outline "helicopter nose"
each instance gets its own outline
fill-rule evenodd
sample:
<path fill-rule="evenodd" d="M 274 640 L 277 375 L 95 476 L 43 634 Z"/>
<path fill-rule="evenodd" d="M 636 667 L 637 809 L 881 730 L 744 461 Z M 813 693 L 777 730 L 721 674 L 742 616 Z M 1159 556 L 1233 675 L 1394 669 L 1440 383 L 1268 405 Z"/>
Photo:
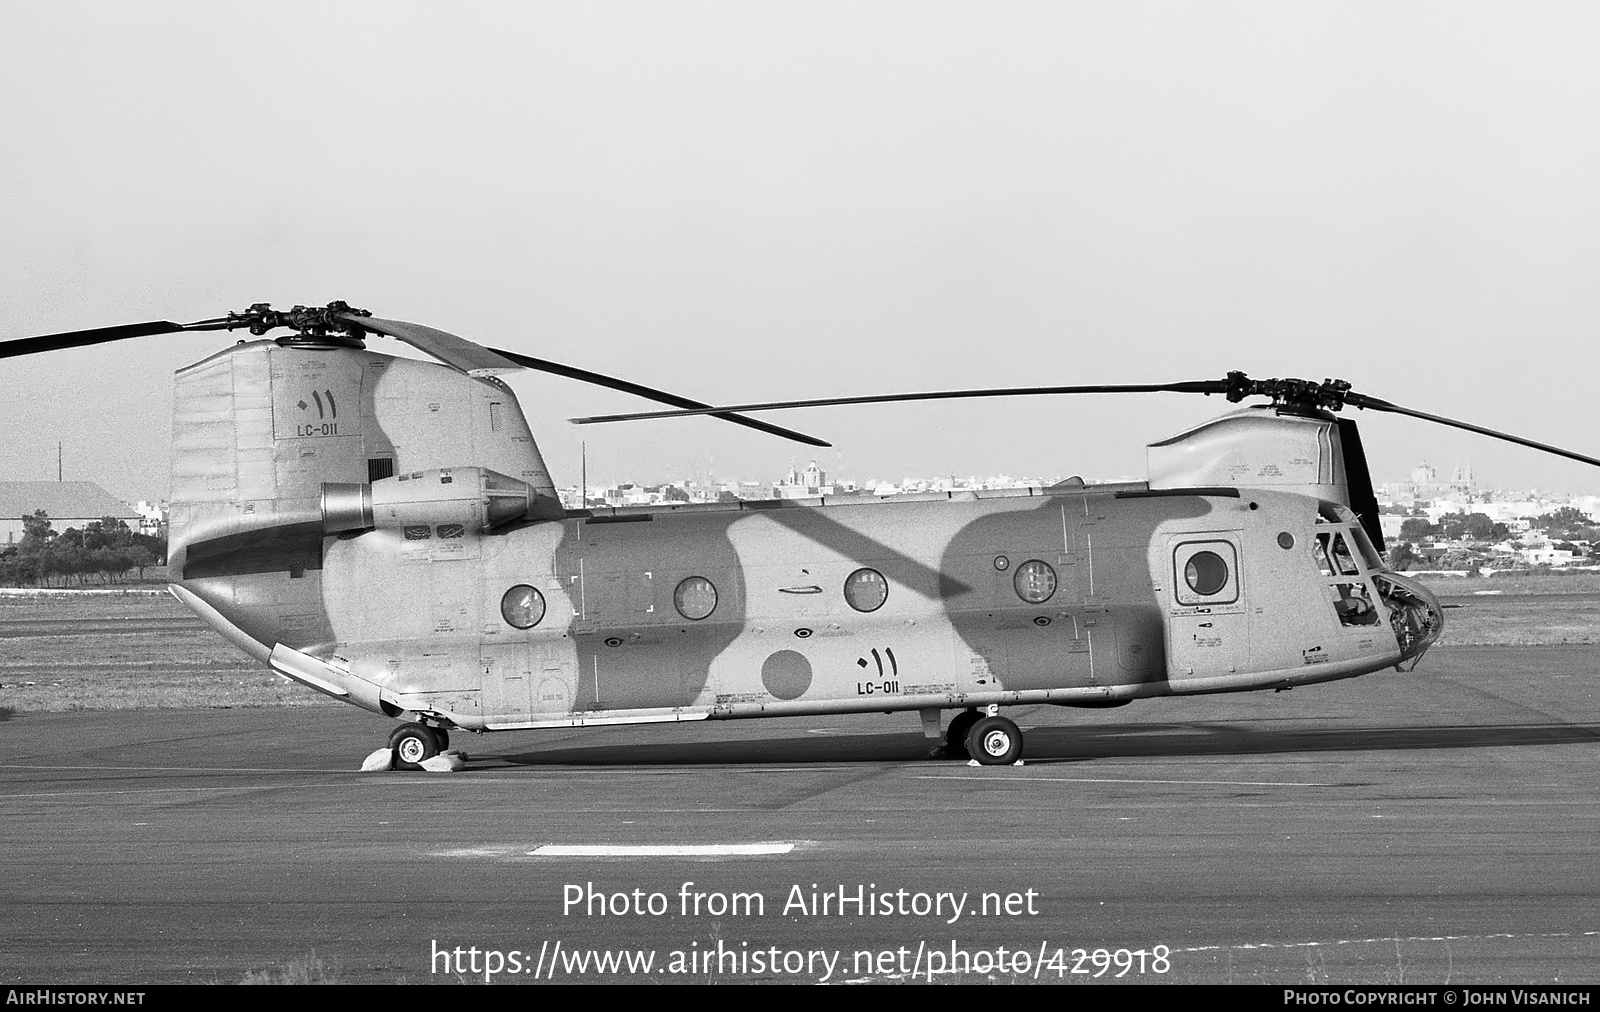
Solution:
<path fill-rule="evenodd" d="M 1390 609 L 1391 620 L 1402 655 L 1402 662 L 1411 661 L 1413 669 L 1425 652 L 1439 637 L 1443 629 L 1444 621 L 1441 606 L 1433 593 L 1418 581 L 1389 572 L 1374 575 L 1380 596 Z"/>

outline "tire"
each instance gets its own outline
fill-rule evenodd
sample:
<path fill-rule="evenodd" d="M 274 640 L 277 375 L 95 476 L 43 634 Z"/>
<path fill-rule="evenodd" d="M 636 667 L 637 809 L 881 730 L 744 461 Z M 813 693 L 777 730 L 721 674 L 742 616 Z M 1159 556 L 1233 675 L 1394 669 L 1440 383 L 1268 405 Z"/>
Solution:
<path fill-rule="evenodd" d="M 982 765 L 1010 765 L 1022 757 L 1023 738 L 1019 728 L 1007 718 L 994 716 L 981 718 L 972 727 L 967 738 L 967 749 L 970 756 Z"/>
<path fill-rule="evenodd" d="M 449 737 L 446 728 L 435 728 L 431 729 L 437 742 L 439 751 L 441 754 L 449 749 Z"/>
<path fill-rule="evenodd" d="M 432 729 L 420 723 L 407 723 L 395 729 L 389 739 L 389 746 L 395 752 L 395 768 L 402 770 L 419 770 L 422 762 L 438 754 L 440 750 L 438 741 Z"/>
<path fill-rule="evenodd" d="M 961 710 L 951 719 L 946 731 L 945 740 L 945 754 L 950 757 L 957 758 L 968 755 L 966 748 L 966 740 L 971 728 L 982 716 L 980 710 Z"/>

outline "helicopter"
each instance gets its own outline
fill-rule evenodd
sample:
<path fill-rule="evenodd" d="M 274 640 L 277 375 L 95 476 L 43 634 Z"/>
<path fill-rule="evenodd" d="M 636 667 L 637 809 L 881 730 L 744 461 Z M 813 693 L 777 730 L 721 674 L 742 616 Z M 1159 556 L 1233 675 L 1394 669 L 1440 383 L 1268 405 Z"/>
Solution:
<path fill-rule="evenodd" d="M 285 678 L 399 722 L 387 739 L 397 767 L 412 769 L 450 747 L 450 733 L 914 710 L 935 751 L 992 766 L 1022 761 L 1025 738 L 1001 707 L 1043 704 L 1099 708 L 1151 697 L 1290 688 L 1416 665 L 1443 630 L 1443 610 L 1426 587 L 1386 566 L 1370 477 L 1355 421 L 1333 414 L 1345 406 L 1411 415 L 1599 465 L 1598 459 L 1358 394 L 1345 381 L 1253 380 L 1241 373 L 1186 383 L 1010 388 L 716 406 L 335 303 L 277 311 L 266 304 L 193 324 L 158 321 L 2 342 L 0 358 L 180 331 L 246 331 L 252 336 L 175 373 L 169 592 L 242 651 Z M 561 375 L 673 405 L 670 411 L 575 419 L 583 424 L 701 413 L 814 446 L 828 443 L 745 413 L 817 405 L 987 396 L 1174 392 L 1269 398 L 1149 445 L 1147 481 L 1034 488 L 599 508 L 565 509 L 505 374 L 522 368 Z M 387 355 L 366 346 L 380 336 L 411 344 L 434 361 Z"/>

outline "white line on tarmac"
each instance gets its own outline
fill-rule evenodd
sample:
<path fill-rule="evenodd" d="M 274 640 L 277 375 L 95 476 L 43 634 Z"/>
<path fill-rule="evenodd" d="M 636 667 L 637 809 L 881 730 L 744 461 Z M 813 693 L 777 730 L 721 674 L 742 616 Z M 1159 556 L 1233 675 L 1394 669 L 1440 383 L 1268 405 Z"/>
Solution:
<path fill-rule="evenodd" d="M 797 844 L 791 842 L 772 842 L 768 843 L 688 845 L 562 845 L 548 844 L 527 852 L 529 856 L 552 857 L 699 857 L 776 855 L 791 853 Z"/>
<path fill-rule="evenodd" d="M 65 766 L 43 765 L 35 766 L 13 765 L 0 765 L 0 770 L 43 771 L 88 771 L 173 772 L 272 773 L 358 773 L 362 771 L 349 769 L 306 769 L 209 767 L 148 767 L 123 765 Z"/>
<path fill-rule="evenodd" d="M 1096 778 L 1071 778 L 1026 776 L 1016 781 L 1022 783 L 1045 782 L 1094 783 L 1152 785 L 1206 785 L 1229 786 L 1299 787 L 1337 787 L 1343 785 L 1326 783 L 1267 782 L 1235 781 Z M 918 775 L 915 779 L 943 779 L 990 783 L 998 782 L 991 778 L 955 775 Z"/>
<path fill-rule="evenodd" d="M 1194 953 L 1216 951 L 1234 951 L 1315 948 L 1315 947 L 1414 942 L 1435 942 L 1575 938 L 1587 938 L 1600 936 L 1600 931 L 1584 932 L 1530 933 L 1519 934 L 1501 933 L 1474 935 L 1408 936 L 1390 936 L 1371 938 L 1281 943 L 1247 943 L 1232 945 L 1216 945 L 1181 947 L 1174 947 L 1171 951 Z"/>

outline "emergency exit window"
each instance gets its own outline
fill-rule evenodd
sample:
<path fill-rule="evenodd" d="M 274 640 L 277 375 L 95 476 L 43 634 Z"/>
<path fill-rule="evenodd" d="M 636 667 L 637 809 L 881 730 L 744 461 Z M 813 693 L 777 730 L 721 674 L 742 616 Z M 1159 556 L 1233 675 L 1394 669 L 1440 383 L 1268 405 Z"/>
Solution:
<path fill-rule="evenodd" d="M 1230 541 L 1211 540 L 1180 543 L 1174 550 L 1174 593 L 1179 604 L 1191 606 L 1232 604 L 1239 599 L 1239 590 L 1236 548 Z"/>

